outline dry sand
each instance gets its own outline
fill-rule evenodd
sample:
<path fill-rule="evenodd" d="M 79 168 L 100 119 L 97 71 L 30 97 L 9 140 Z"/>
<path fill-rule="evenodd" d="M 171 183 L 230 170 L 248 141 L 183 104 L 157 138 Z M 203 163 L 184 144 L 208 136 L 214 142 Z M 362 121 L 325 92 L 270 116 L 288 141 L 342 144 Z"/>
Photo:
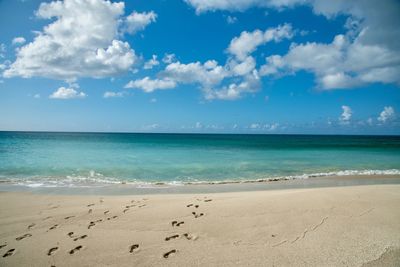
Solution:
<path fill-rule="evenodd" d="M 180 194 L 133 196 L 73 196 L 0 192 L 0 266 L 290 266 L 400 266 L 400 185 L 368 185 L 345 187 L 280 190 L 267 191 L 203 194 Z"/>

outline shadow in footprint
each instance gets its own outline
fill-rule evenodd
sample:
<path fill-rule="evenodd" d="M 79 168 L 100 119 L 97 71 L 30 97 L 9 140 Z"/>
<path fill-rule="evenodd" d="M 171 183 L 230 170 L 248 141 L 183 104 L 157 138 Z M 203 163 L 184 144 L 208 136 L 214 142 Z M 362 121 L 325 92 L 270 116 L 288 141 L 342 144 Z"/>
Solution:
<path fill-rule="evenodd" d="M 86 235 L 82 235 L 82 236 L 74 238 L 73 241 L 75 241 L 86 238 L 88 236 Z"/>
<path fill-rule="evenodd" d="M 58 227 L 58 224 L 55 225 L 51 227 L 50 227 L 48 231 L 53 230 Z"/>
<path fill-rule="evenodd" d="M 36 225 L 35 223 L 31 223 L 27 228 L 28 230 L 32 228 Z"/>
<path fill-rule="evenodd" d="M 174 239 L 179 237 L 179 234 L 176 234 L 165 238 L 165 241 L 170 241 L 168 240 Z"/>
<path fill-rule="evenodd" d="M 172 250 L 171 250 L 163 254 L 163 255 L 164 258 L 168 258 L 170 255 L 171 254 L 178 252 L 176 251 L 178 250 L 174 249 Z"/>
<path fill-rule="evenodd" d="M 25 238 L 30 237 L 33 235 L 31 234 L 27 233 L 29 234 L 23 234 L 25 235 L 16 238 L 17 241 L 19 241 Z"/>
<path fill-rule="evenodd" d="M 6 246 L 8 245 L 6 244 L 2 244 L 4 245 L 0 245 L 0 249 L 1 249 Z"/>
<path fill-rule="evenodd" d="M 204 215 L 204 213 L 201 213 L 197 214 L 196 212 L 192 212 L 192 213 L 196 219 L 197 218 L 198 218 Z"/>
<path fill-rule="evenodd" d="M 71 218 L 76 217 L 74 216 L 68 216 L 63 219 L 67 220 Z"/>
<path fill-rule="evenodd" d="M 67 235 L 71 238 L 73 238 L 74 232 L 69 232 Z"/>
<path fill-rule="evenodd" d="M 130 248 L 129 252 L 132 253 L 133 253 L 133 252 L 138 250 L 139 246 L 138 244 L 134 244 L 130 246 Z"/>
<path fill-rule="evenodd" d="M 52 247 L 54 248 L 50 248 L 48 251 L 47 255 L 50 256 L 56 251 L 58 250 L 58 247 Z"/>
<path fill-rule="evenodd" d="M 184 224 L 184 221 L 179 222 L 175 221 L 172 221 L 171 224 L 174 228 L 174 226 L 178 227 L 182 224 Z"/>
<path fill-rule="evenodd" d="M 89 229 L 94 226 L 95 226 L 95 222 L 91 221 L 89 225 L 88 224 L 88 229 Z"/>
<path fill-rule="evenodd" d="M 105 211 L 104 210 L 104 214 L 105 216 L 108 212 L 109 214 L 109 210 Z"/>
<path fill-rule="evenodd" d="M 93 202 L 92 204 L 88 204 L 87 207 L 90 207 L 95 205 Z"/>
<path fill-rule="evenodd" d="M 78 246 L 73 249 L 69 251 L 69 255 L 70 253 L 71 255 L 78 251 L 82 249 L 83 247 L 84 246 L 80 245 Z"/>
<path fill-rule="evenodd" d="M 15 251 L 15 249 L 11 249 L 7 251 L 3 256 L 3 258 L 8 257 L 13 255 Z"/>
<path fill-rule="evenodd" d="M 190 204 L 186 205 L 186 207 L 190 207 L 194 205 L 193 204 Z"/>

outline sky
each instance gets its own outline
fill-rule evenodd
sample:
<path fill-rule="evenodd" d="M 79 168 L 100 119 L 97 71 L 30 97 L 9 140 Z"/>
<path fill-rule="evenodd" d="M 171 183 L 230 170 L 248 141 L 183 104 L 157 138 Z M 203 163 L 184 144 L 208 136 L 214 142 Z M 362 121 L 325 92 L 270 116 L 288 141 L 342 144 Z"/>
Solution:
<path fill-rule="evenodd" d="M 86 0 L 45 1 L 40 0 L 0 0 L 0 130 L 42 131 L 228 133 L 285 134 L 400 134 L 400 1 L 339 0 L 335 1 L 313 0 L 136 0 L 124 1 Z"/>

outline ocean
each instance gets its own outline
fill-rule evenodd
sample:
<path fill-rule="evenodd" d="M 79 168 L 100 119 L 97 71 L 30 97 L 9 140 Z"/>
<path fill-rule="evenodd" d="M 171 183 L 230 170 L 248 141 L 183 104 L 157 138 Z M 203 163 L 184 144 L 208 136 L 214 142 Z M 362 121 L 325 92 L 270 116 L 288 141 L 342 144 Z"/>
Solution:
<path fill-rule="evenodd" d="M 126 183 L 144 187 L 161 184 L 172 185 L 179 185 L 191 183 L 216 183 L 281 179 L 304 179 L 317 176 L 392 174 L 400 174 L 400 136 L 355 136 L 301 135 L 244 135 L 222 134 L 164 134 L 132 133 L 72 133 L 38 132 L 0 132 L 0 182 L 33 187 L 74 187 L 97 186 Z"/>

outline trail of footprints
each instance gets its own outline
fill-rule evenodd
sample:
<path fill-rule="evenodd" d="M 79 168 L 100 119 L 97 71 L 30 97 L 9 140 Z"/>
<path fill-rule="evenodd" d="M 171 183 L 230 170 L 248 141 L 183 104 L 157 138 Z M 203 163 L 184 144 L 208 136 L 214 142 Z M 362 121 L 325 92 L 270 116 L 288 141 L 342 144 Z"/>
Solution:
<path fill-rule="evenodd" d="M 196 240 L 198 237 L 189 233 L 185 233 L 181 235 L 179 234 L 175 234 L 165 237 L 165 241 L 175 240 L 176 239 L 182 236 L 188 240 Z M 177 253 L 179 251 L 176 249 L 171 249 L 163 254 L 163 257 L 167 259 L 168 258 L 173 254 Z M 179 221 L 175 220 L 171 222 L 171 226 L 174 227 L 178 227 L 184 224 L 186 222 L 182 221 Z M 196 219 L 205 215 L 204 213 L 200 212 L 192 211 L 192 214 L 194 217 Z M 192 207 L 196 209 L 197 209 L 201 206 L 200 205 L 191 203 L 186 205 L 187 209 Z M 204 199 L 197 199 L 197 201 L 208 202 L 212 201 L 212 199 L 209 199 L 205 197 Z"/>
<path fill-rule="evenodd" d="M 182 237 L 188 240 L 196 240 L 198 237 L 189 233 L 184 233 L 182 234 L 176 234 L 166 237 L 164 241 L 169 241 Z M 125 213 L 129 211 L 132 207 L 142 208 L 146 206 L 146 204 L 142 204 L 141 201 L 136 200 L 132 200 L 130 204 L 125 206 L 122 212 Z M 96 225 L 96 224 L 118 218 L 117 214 L 103 219 L 99 219 L 94 221 L 90 221 L 87 228 L 90 229 Z M 76 236 L 74 232 L 70 232 L 66 234 L 70 238 L 75 242 L 86 238 L 89 236 L 86 234 Z M 5 252 L 2 256 L 4 258 L 12 256 L 15 254 L 16 250 L 15 248 L 11 248 Z M 57 246 L 50 248 L 46 253 L 47 256 L 53 256 L 60 248 Z M 67 252 L 71 255 L 75 254 L 84 248 L 81 244 L 72 249 Z M 173 254 L 177 253 L 177 249 L 171 249 L 163 254 L 163 258 L 169 258 Z M 136 253 L 139 249 L 139 244 L 134 244 L 129 247 L 129 253 Z M 171 222 L 171 227 L 180 227 L 186 223 L 183 221 L 177 221 L 175 220 Z M 15 238 L 16 241 L 20 241 L 33 235 L 29 233 L 24 234 Z M 195 219 L 204 216 L 204 213 L 193 211 L 192 213 Z M 91 203 L 86 206 L 89 207 L 88 214 L 92 214 L 95 203 Z M 190 207 L 197 209 L 201 206 L 197 204 L 189 204 L 185 207 L 191 208 Z M 59 224 L 55 224 L 49 228 L 46 232 L 53 230 L 59 227 Z M 35 222 L 27 226 L 27 229 L 30 230 L 36 226 Z M 72 215 L 70 216 L 64 217 L 64 220 L 68 220 L 77 217 Z M 209 202 L 213 199 L 197 199 L 197 201 Z M 55 209 L 59 207 L 59 205 L 55 206 L 51 205 L 50 210 Z M 7 246 L 7 243 L 0 245 L 0 249 L 1 249 Z M 45 218 L 44 217 L 43 222 L 53 217 L 49 216 Z M 111 212 L 107 210 L 102 213 L 106 215 Z M 102 203 L 105 201 L 101 198 L 99 202 Z M 141 200 L 145 201 L 148 199 L 143 199 Z"/>

